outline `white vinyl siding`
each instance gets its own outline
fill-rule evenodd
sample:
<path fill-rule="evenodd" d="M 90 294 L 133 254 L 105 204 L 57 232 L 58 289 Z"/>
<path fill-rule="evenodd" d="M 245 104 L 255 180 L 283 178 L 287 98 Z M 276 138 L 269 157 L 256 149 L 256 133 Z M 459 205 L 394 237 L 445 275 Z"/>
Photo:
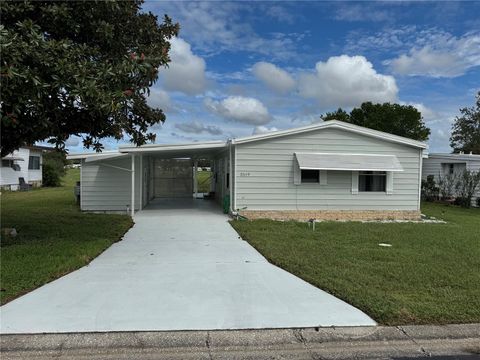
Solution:
<path fill-rule="evenodd" d="M 237 145 L 237 180 L 236 199 L 238 208 L 245 207 L 249 210 L 324 210 L 330 209 L 359 210 L 418 210 L 420 153 L 421 149 L 406 145 L 398 144 L 351 132 L 337 129 L 320 129 L 314 131 Z M 320 183 L 300 184 L 300 173 L 296 167 L 294 152 L 346 153 L 396 155 L 404 171 L 398 172 L 387 180 L 387 192 L 379 193 L 355 193 L 354 185 L 355 173 L 351 171 L 326 171 L 328 178 L 326 186 L 322 182 L 322 175 Z"/>
<path fill-rule="evenodd" d="M 5 186 L 12 190 L 18 190 L 19 178 L 23 177 L 26 183 L 41 185 L 42 179 L 42 165 L 43 159 L 42 152 L 39 150 L 27 148 L 20 148 L 8 156 L 10 156 L 23 159 L 23 161 L 19 160 L 12 161 L 16 165 L 17 171 L 10 167 L 2 168 L 0 174 L 0 186 Z M 39 158 L 39 169 L 29 169 L 29 164 L 30 156 L 35 156 Z"/>
<path fill-rule="evenodd" d="M 89 211 L 126 211 L 127 206 L 131 207 L 131 171 L 126 171 L 131 169 L 131 156 L 113 159 L 88 163 L 83 162 L 81 169 L 82 193 L 82 198 L 81 202 L 82 210 Z M 139 156 L 136 156 L 135 167 L 135 209 L 139 209 L 140 203 L 140 176 L 141 172 Z M 126 169 L 126 170 L 119 169 L 118 167 Z"/>

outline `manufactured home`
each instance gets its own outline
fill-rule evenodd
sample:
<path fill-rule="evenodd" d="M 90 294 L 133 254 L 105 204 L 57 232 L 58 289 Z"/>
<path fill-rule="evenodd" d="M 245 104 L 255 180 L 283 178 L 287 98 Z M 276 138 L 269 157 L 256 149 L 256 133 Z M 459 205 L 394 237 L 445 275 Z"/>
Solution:
<path fill-rule="evenodd" d="M 80 205 L 82 210 L 98 212 L 120 212 L 129 211 L 133 216 L 135 212 L 163 202 L 174 203 L 174 199 L 194 199 L 197 192 L 196 167 L 198 160 L 210 160 L 213 176 L 210 187 L 213 200 L 221 204 L 227 203 L 231 213 L 240 213 L 249 218 L 295 219 L 299 220 L 320 219 L 417 219 L 420 215 L 420 195 L 422 160 L 427 147 L 425 143 L 337 121 L 329 121 L 309 126 L 224 141 L 168 145 L 122 146 L 117 151 L 91 154 L 72 154 L 67 158 L 81 161 Z"/>
<path fill-rule="evenodd" d="M 461 174 L 464 170 L 475 171 L 480 171 L 480 155 L 457 153 L 453 154 L 441 153 L 430 153 L 428 159 L 424 159 L 423 166 L 422 176 L 424 180 L 430 175 L 434 176 L 435 181 L 438 182 L 442 176 L 446 176 L 448 174 Z M 478 197 L 480 197 L 480 188 L 477 188 L 475 195 L 472 199 L 472 205 L 476 206 Z"/>
<path fill-rule="evenodd" d="M 0 186 L 2 189 L 6 189 L 14 191 L 19 190 L 25 187 L 27 188 L 31 186 L 36 187 L 42 185 L 42 172 L 43 154 L 46 150 L 51 152 L 52 148 L 40 146 L 27 146 L 19 149 L 1 159 Z"/>

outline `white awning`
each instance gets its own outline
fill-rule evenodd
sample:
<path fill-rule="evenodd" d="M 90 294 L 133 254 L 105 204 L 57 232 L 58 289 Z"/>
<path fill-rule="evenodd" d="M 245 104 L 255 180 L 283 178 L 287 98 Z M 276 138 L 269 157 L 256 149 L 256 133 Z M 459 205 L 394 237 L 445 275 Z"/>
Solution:
<path fill-rule="evenodd" d="M 300 169 L 350 171 L 391 171 L 393 172 L 404 171 L 398 159 L 395 155 L 382 155 L 360 154 L 321 153 L 294 153 Z"/>
<path fill-rule="evenodd" d="M 16 156 L 6 156 L 2 158 L 2 160 L 6 160 L 19 161 L 24 161 L 24 158 Z"/>

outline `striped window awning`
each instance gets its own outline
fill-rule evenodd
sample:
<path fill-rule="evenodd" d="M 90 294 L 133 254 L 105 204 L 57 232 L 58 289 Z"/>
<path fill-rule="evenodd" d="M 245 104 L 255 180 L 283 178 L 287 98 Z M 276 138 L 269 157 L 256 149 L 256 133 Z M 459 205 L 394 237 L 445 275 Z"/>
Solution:
<path fill-rule="evenodd" d="M 360 154 L 328 153 L 294 153 L 300 169 L 309 170 L 325 170 L 348 171 L 376 171 L 397 172 L 404 171 L 398 159 L 395 155 Z"/>

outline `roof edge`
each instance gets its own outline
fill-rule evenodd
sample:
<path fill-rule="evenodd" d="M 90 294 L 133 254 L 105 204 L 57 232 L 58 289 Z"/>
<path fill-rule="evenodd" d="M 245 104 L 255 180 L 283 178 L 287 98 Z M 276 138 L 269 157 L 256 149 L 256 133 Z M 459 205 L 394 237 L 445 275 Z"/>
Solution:
<path fill-rule="evenodd" d="M 233 141 L 234 144 L 240 144 L 257 141 L 296 134 L 316 130 L 331 128 L 337 128 L 373 137 L 392 142 L 399 143 L 423 149 L 427 149 L 428 145 L 423 142 L 399 136 L 376 130 L 371 129 L 348 123 L 336 120 L 329 120 L 321 123 L 279 131 L 235 139 Z"/>

